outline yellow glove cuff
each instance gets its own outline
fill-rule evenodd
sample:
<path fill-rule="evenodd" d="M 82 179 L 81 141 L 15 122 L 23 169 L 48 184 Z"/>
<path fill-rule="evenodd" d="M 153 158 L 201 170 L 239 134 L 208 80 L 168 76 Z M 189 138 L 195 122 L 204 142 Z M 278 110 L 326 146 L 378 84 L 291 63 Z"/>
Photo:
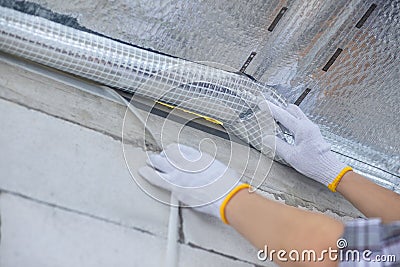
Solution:
<path fill-rule="evenodd" d="M 345 174 L 349 171 L 350 171 L 354 170 L 350 167 L 348 166 L 344 168 L 332 182 L 332 183 L 329 184 L 328 187 L 332 192 L 336 192 L 336 189 L 339 183 L 344 175 Z"/>
<path fill-rule="evenodd" d="M 235 194 L 241 190 L 246 188 L 250 188 L 250 185 L 248 184 L 242 184 L 235 187 L 232 191 L 231 190 L 223 201 L 220 207 L 220 215 L 221 219 L 225 224 L 229 224 L 226 218 L 225 213 L 225 209 L 227 205 L 231 199 Z"/>

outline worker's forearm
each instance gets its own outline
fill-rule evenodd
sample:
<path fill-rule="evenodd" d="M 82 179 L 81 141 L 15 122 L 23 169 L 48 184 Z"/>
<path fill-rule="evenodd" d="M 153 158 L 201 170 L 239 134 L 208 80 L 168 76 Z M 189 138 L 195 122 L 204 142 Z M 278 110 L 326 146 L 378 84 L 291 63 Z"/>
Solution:
<path fill-rule="evenodd" d="M 374 217 L 381 218 L 384 223 L 400 220 L 400 195 L 375 184 L 357 173 L 350 171 L 345 174 L 338 185 L 337 190 L 339 192 L 367 217 Z"/>
<path fill-rule="evenodd" d="M 302 210 L 292 207 L 270 200 L 266 199 L 255 193 L 250 193 L 246 190 L 240 190 L 231 200 L 227 206 L 225 211 L 229 223 L 233 227 L 253 244 L 258 248 L 262 249 L 267 245 L 270 250 L 278 250 L 283 249 L 288 253 L 292 250 L 296 250 L 300 253 L 304 250 L 314 249 L 318 255 L 320 255 L 321 251 L 330 247 L 336 249 L 336 242 L 343 232 L 343 224 L 327 216 Z M 313 264 L 324 266 L 336 266 L 337 263 L 330 261 L 328 256 L 325 261 L 313 263 L 309 262 L 276 262 L 283 266 L 313 266 Z"/>

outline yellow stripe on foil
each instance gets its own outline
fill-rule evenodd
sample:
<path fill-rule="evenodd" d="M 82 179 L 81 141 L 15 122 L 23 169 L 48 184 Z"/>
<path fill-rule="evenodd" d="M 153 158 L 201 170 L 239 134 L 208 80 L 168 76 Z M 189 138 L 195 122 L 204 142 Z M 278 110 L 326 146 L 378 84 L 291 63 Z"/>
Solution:
<path fill-rule="evenodd" d="M 187 113 L 192 114 L 196 116 L 200 117 L 208 121 L 218 125 L 222 125 L 224 124 L 220 121 L 216 119 L 211 118 L 197 113 L 180 108 L 163 102 L 157 101 L 156 101 L 157 103 L 167 107 L 173 109 L 175 108 Z"/>

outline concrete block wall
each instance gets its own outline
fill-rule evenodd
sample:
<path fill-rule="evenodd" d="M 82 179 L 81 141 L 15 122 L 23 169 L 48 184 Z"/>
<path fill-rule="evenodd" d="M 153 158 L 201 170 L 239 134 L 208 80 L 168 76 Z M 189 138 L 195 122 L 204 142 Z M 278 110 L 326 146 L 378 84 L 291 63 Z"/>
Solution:
<path fill-rule="evenodd" d="M 2 127 L 0 134 L 0 206 L 0 266 L 154 266 L 159 266 L 164 263 L 168 225 L 169 207 L 154 200 L 144 193 L 133 180 L 128 170 L 137 178 L 137 168 L 145 164 L 149 147 L 144 145 L 143 125 L 134 117 L 129 117 L 122 144 L 121 135 L 122 119 L 125 113 L 125 106 L 93 92 L 103 90 L 97 85 L 29 63 L 20 61 L 0 55 L 0 120 Z M 180 209 L 179 266 L 275 266 L 268 262 L 259 262 L 256 257 L 256 249 L 229 227 L 215 219 L 188 209 Z M 283 165 L 273 164 L 267 181 L 262 187 L 262 192 L 265 196 L 292 205 L 325 213 L 344 220 L 361 215 L 348 202 Z M 155 136 L 159 135 L 157 118 L 152 118 L 149 122 Z M 170 198 L 167 192 L 145 185 L 146 189 L 153 190 L 164 199 Z M 205 134 L 194 129 L 188 129 L 190 135 L 200 139 Z M 224 149 L 227 144 L 217 138 L 216 142 Z M 164 137 L 167 141 L 174 139 L 166 132 Z M 126 151 L 127 167 L 122 150 L 123 145 Z M 258 152 L 250 150 L 250 158 L 256 156 Z"/>
<path fill-rule="evenodd" d="M 88 266 L 162 266 L 165 254 L 166 240 L 162 237 L 153 234 L 99 219 L 67 209 L 53 206 L 33 199 L 28 199 L 15 194 L 2 192 L 0 196 L 0 210 L 2 217 L 2 238 L 0 254 L 0 266 L 9 266 Z M 185 245 L 179 244 L 179 266 L 222 266 L 245 267 L 253 265 L 204 250 Z"/>
<path fill-rule="evenodd" d="M 161 266 L 164 258 L 169 211 L 169 207 L 154 200 L 141 191 L 132 180 L 124 164 L 120 142 L 100 133 L 5 100 L 0 100 L 1 122 L 5 129 L 0 136 L 2 150 L 7 152 L 2 154 L 0 167 L 1 171 L 0 215 L 2 220 L 1 227 L 0 266 L 133 266 Z M 182 266 L 192 265 L 197 266 L 251 266 L 246 263 L 182 243 L 179 247 L 179 261 Z M 145 152 L 140 148 L 134 148 L 136 155 L 135 165 L 140 166 L 145 164 Z"/>

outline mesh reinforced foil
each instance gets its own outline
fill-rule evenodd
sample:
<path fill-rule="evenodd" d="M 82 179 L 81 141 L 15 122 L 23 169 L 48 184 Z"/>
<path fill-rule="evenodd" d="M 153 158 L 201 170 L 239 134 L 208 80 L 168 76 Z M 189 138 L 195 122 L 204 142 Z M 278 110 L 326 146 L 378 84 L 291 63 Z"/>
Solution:
<path fill-rule="evenodd" d="M 256 123 L 258 101 L 264 98 L 279 105 L 297 101 L 310 118 L 320 126 L 323 134 L 333 144 L 332 149 L 338 157 L 376 182 L 400 193 L 400 122 L 399 118 L 400 83 L 399 40 L 400 1 L 322 0 L 300 1 L 269 1 L 253 0 L 240 2 L 207 0 L 191 2 L 176 0 L 148 1 L 99 1 L 96 5 L 80 1 L 40 0 L 30 2 L 0 0 L 1 9 L 0 22 L 1 29 L 0 50 L 111 86 L 183 107 L 222 121 L 234 133 L 262 151 L 263 145 L 260 139 L 263 127 Z M 79 25 L 93 32 L 85 32 L 76 28 L 75 20 L 62 20 L 63 25 L 52 22 L 54 14 L 49 15 L 48 10 L 79 17 Z M 259 82 L 255 82 L 244 75 L 238 75 L 231 70 L 239 70 L 253 52 L 253 58 L 243 70 Z M 132 44 L 128 45 L 97 35 L 93 31 Z M 225 71 L 217 64 L 228 66 L 231 71 Z M 24 10 L 23 14 L 13 9 Z M 207 62 L 217 63 L 210 66 Z"/>

